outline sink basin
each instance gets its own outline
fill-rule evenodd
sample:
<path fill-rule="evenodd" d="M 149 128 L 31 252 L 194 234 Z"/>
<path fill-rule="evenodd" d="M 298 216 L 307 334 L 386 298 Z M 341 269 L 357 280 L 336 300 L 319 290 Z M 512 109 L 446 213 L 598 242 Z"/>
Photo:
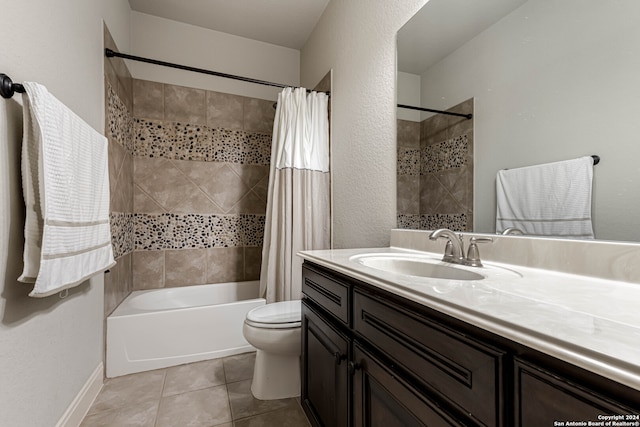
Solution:
<path fill-rule="evenodd" d="M 371 268 L 393 273 L 420 277 L 451 280 L 481 280 L 486 277 L 478 273 L 446 264 L 441 261 L 426 258 L 422 256 L 416 256 L 400 254 L 369 254 L 367 255 L 360 255 L 352 257 L 350 260 Z"/>

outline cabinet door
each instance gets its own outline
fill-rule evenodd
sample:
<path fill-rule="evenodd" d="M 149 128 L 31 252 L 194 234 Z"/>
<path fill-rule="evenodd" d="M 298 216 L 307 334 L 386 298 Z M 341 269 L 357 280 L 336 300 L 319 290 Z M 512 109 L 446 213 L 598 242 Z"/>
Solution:
<path fill-rule="evenodd" d="M 379 351 L 407 371 L 418 381 L 463 416 L 468 416 L 475 422 L 483 426 L 500 427 L 505 425 L 505 414 L 501 373 L 504 355 L 503 351 L 491 347 L 458 331 L 443 325 L 427 317 L 376 297 L 355 291 L 354 296 L 354 328 L 356 333 L 370 343 Z"/>
<path fill-rule="evenodd" d="M 603 397 L 588 389 L 570 382 L 559 376 L 516 358 L 515 363 L 515 426 L 530 427 L 565 425 L 566 421 L 581 422 L 600 422 L 599 416 L 606 415 L 623 415 L 638 414 L 638 410 L 623 407 L 613 401 Z"/>
<path fill-rule="evenodd" d="M 373 356 L 356 344 L 354 348 L 354 361 L 351 366 L 354 373 L 353 383 L 354 391 L 354 427 L 401 427 L 426 426 L 430 427 L 451 426 L 459 426 L 463 425 L 447 414 L 425 396 L 398 377 Z"/>
<path fill-rule="evenodd" d="M 333 326 L 303 300 L 302 305 L 302 394 L 302 405 L 312 424 L 317 427 L 347 427 L 349 423 L 349 388 L 348 379 L 349 341 L 347 337 Z"/>

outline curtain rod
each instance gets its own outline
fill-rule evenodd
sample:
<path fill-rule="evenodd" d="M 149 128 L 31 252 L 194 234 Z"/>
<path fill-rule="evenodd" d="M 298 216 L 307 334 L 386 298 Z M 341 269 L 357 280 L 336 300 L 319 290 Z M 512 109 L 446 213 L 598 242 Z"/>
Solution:
<path fill-rule="evenodd" d="M 472 119 L 473 115 L 471 114 L 458 113 L 440 110 L 425 108 L 406 105 L 400 104 L 398 104 L 397 107 L 402 108 L 423 111 L 437 113 L 448 115 L 463 117 L 467 118 L 468 119 Z"/>
<path fill-rule="evenodd" d="M 158 65 L 173 68 L 205 74 L 226 78 L 252 83 L 281 88 L 295 87 L 296 86 L 282 84 L 235 75 L 199 68 L 178 64 L 142 57 L 116 52 L 106 47 L 105 52 L 106 57 L 116 57 Z M 324 92 L 329 96 L 330 92 Z M 312 90 L 307 89 L 308 93 Z"/>

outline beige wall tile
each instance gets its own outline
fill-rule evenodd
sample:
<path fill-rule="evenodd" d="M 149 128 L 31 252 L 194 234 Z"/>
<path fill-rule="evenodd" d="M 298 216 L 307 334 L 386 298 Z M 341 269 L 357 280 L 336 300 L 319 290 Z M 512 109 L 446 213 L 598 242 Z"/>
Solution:
<path fill-rule="evenodd" d="M 404 120 L 397 120 L 397 141 L 398 147 L 415 148 L 420 148 L 420 128 L 421 126 L 419 122 L 408 121 Z"/>
<path fill-rule="evenodd" d="M 166 211 L 170 211 L 178 205 L 181 201 L 185 199 L 187 193 L 194 184 L 184 176 L 180 170 L 175 167 L 171 163 L 167 163 L 165 168 L 159 169 L 155 169 L 148 175 L 136 183 L 144 192 Z"/>
<path fill-rule="evenodd" d="M 244 280 L 244 249 L 241 247 L 233 247 L 229 248 L 213 248 L 207 249 L 207 283 L 219 283 Z"/>
<path fill-rule="evenodd" d="M 164 116 L 164 84 L 145 80 L 133 79 L 133 117 L 138 118 L 163 120 Z"/>
<path fill-rule="evenodd" d="M 133 254 L 133 281 L 134 289 L 138 290 L 163 288 L 165 285 L 164 281 L 165 265 L 165 256 L 164 251 L 135 251 Z"/>
<path fill-rule="evenodd" d="M 207 249 L 186 249 L 184 250 L 169 250 L 165 251 L 165 287 L 173 287 L 206 284 L 207 256 Z"/>
<path fill-rule="evenodd" d="M 397 175 L 397 214 L 420 214 L 420 176 L 416 175 Z"/>
<path fill-rule="evenodd" d="M 145 192 L 137 185 L 134 185 L 134 212 L 139 213 L 163 213 L 168 212 L 156 202 Z"/>
<path fill-rule="evenodd" d="M 185 87 L 172 85 L 164 85 L 164 104 L 165 120 L 185 123 L 206 125 L 206 113 L 205 92 L 204 90 Z"/>
<path fill-rule="evenodd" d="M 224 165 L 216 170 L 205 180 L 197 183 L 212 200 L 226 212 L 230 210 L 249 192 L 249 188 L 228 165 Z"/>
<path fill-rule="evenodd" d="M 194 186 L 189 188 L 189 189 L 185 195 L 186 197 L 175 207 L 171 211 L 171 213 L 186 214 L 192 213 L 205 214 L 224 213 L 222 209 L 213 202 L 199 187 Z"/>
<path fill-rule="evenodd" d="M 315 92 L 316 91 L 330 92 L 331 90 L 332 81 L 331 76 L 331 71 L 329 71 L 314 88 Z"/>
<path fill-rule="evenodd" d="M 248 132 L 272 133 L 275 114 L 275 110 L 273 107 L 273 101 L 262 100 L 251 98 L 245 98 L 244 103 L 244 130 Z"/>
<path fill-rule="evenodd" d="M 269 171 L 269 166 L 259 165 L 248 165 L 236 163 L 230 163 L 229 166 L 240 178 L 249 188 L 253 188 L 256 185 L 266 176 L 268 177 Z"/>
<path fill-rule="evenodd" d="M 244 265 L 245 273 L 244 280 L 260 280 L 262 254 L 262 247 L 244 247 Z"/>
<path fill-rule="evenodd" d="M 246 195 L 237 202 L 234 206 L 229 209 L 227 213 L 240 214 L 259 214 L 263 215 L 266 211 L 266 204 L 264 200 L 260 198 L 257 194 L 250 190 Z"/>
<path fill-rule="evenodd" d="M 124 148 L 119 144 L 110 138 L 108 139 L 108 158 L 110 192 L 112 211 L 119 211 L 113 207 L 115 193 L 124 159 L 126 154 Z"/>
<path fill-rule="evenodd" d="M 134 181 L 139 182 L 155 170 L 160 169 L 160 170 L 166 167 L 167 159 L 161 158 L 140 157 L 136 156 L 134 159 Z"/>
<path fill-rule="evenodd" d="M 236 130 L 243 130 L 243 125 L 244 97 L 225 93 L 207 91 L 206 96 L 206 111 L 207 125 L 213 128 L 220 128 Z"/>
<path fill-rule="evenodd" d="M 255 185 L 252 190 L 256 193 L 256 195 L 262 199 L 266 203 L 268 195 L 269 176 L 265 176 L 262 180 Z"/>

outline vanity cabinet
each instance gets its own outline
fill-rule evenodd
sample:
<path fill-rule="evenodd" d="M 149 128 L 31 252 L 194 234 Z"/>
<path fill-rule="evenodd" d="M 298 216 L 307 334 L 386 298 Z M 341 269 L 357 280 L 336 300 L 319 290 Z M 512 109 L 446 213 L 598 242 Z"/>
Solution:
<path fill-rule="evenodd" d="M 601 421 L 598 416 L 609 415 L 627 415 L 629 421 L 640 422 L 640 410 L 623 406 L 611 399 L 604 396 L 595 389 L 591 389 L 565 378 L 556 372 L 552 372 L 534 364 L 515 358 L 514 366 L 515 378 L 514 376 L 515 416 L 518 425 L 523 427 L 552 426 L 556 422 L 576 421 L 593 422 Z"/>
<path fill-rule="evenodd" d="M 303 301 L 302 316 L 302 339 L 304 351 L 302 353 L 302 399 L 310 419 L 314 419 L 316 425 L 345 427 L 349 425 L 349 411 L 350 391 L 348 364 L 350 352 L 350 345 L 349 338 L 332 326 L 307 304 Z"/>
<path fill-rule="evenodd" d="M 414 302 L 306 261 L 303 267 L 302 338 L 302 405 L 313 426 L 382 426 L 518 426 L 529 427 L 552 426 L 558 421 L 598 421 L 598 415 L 640 415 L 640 392 L 523 346 Z"/>

